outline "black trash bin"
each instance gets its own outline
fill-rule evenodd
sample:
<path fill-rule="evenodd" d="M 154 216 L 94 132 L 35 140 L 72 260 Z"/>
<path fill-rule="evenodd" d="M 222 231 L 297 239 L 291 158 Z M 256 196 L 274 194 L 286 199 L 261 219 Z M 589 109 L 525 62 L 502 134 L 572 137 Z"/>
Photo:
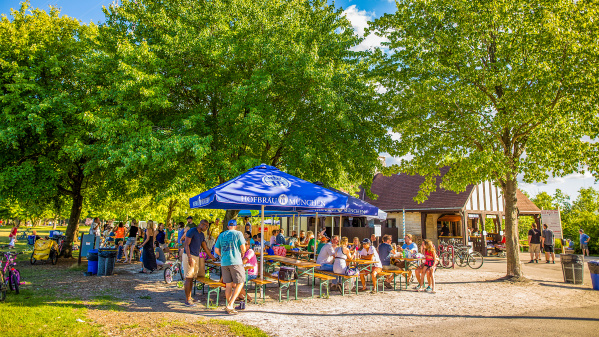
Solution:
<path fill-rule="evenodd" d="M 98 255 L 98 271 L 97 275 L 100 276 L 105 276 L 106 270 L 106 264 L 108 253 L 109 252 L 104 251 L 100 251 Z"/>
<path fill-rule="evenodd" d="M 108 276 L 113 275 L 114 268 L 116 262 L 117 252 L 111 251 L 109 251 L 106 258 L 105 269 L 105 275 Z"/>
<path fill-rule="evenodd" d="M 568 283 L 579 284 L 583 284 L 583 274 L 584 260 L 583 256 L 579 255 L 571 254 L 562 254 L 560 257 L 564 278 L 564 282 Z"/>

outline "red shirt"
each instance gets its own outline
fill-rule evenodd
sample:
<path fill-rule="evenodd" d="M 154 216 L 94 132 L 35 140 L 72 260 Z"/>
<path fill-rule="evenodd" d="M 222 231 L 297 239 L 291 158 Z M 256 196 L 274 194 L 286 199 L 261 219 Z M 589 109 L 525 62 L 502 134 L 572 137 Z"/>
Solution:
<path fill-rule="evenodd" d="M 11 237 L 13 237 L 17 235 L 17 231 L 18 231 L 17 227 L 13 227 L 9 235 L 9 239 Z"/>

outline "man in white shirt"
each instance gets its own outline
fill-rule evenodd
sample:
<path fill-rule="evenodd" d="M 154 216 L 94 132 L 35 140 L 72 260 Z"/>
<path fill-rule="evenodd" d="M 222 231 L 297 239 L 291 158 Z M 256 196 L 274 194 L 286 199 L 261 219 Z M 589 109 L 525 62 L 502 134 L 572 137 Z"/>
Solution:
<path fill-rule="evenodd" d="M 376 275 L 382 271 L 382 264 L 378 253 L 374 247 L 372 247 L 371 239 L 364 239 L 362 242 L 362 250 L 359 251 L 358 255 L 360 259 L 376 261 L 372 265 L 370 274 L 373 282 L 377 281 Z M 369 273 L 366 269 L 360 273 L 361 284 L 362 288 L 359 290 L 363 291 L 367 290 L 366 286 L 365 275 Z M 375 289 L 375 287 L 372 288 Z"/>
<path fill-rule="evenodd" d="M 339 236 L 333 236 L 330 242 L 325 244 L 321 249 L 318 255 L 317 259 L 317 263 L 321 265 L 318 269 L 325 271 L 333 271 L 333 267 L 335 251 L 339 242 Z"/>

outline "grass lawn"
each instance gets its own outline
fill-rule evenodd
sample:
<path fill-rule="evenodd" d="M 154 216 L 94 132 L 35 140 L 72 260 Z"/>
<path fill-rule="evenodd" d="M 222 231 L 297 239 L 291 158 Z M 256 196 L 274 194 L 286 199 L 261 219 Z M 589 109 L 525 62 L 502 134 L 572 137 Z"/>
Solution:
<path fill-rule="evenodd" d="M 4 303 L 0 303 L 0 336 L 110 336 L 145 336 L 150 335 L 163 336 L 234 336 L 263 337 L 268 336 L 260 329 L 232 321 L 209 319 L 199 316 L 195 318 L 186 318 L 187 322 L 164 319 L 164 313 L 159 311 L 145 312 L 138 310 L 129 303 L 118 297 L 118 291 L 107 286 L 101 286 L 102 282 L 96 277 L 87 278 L 82 276 L 83 271 L 87 270 L 86 264 L 76 265 L 77 251 L 73 259 L 59 259 L 58 265 L 45 264 L 32 266 L 29 262 L 30 252 L 18 256 L 17 268 L 21 271 L 22 280 L 27 283 L 21 286 L 21 293 L 17 295 L 9 291 Z M 0 251 L 6 251 L 11 227 L 0 227 L 0 247 Z M 90 294 L 86 296 L 72 291 L 72 282 L 76 281 L 86 289 L 89 283 Z M 39 236 L 48 236 L 52 226 L 34 227 Z M 17 240 L 15 252 L 28 249 L 26 240 Z M 130 320 L 119 320 L 103 321 L 98 317 L 128 317 Z M 87 233 L 90 227 L 80 227 L 80 233 Z M 67 227 L 57 227 L 56 230 L 65 232 Z M 25 229 L 21 227 L 19 234 Z"/>

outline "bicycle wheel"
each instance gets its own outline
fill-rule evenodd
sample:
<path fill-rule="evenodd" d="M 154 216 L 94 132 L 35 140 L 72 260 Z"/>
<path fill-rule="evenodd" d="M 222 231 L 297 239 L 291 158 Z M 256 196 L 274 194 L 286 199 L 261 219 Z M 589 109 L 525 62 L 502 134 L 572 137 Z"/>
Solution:
<path fill-rule="evenodd" d="M 478 269 L 483 266 L 484 261 L 483 257 L 480 253 L 475 251 L 475 252 L 470 253 L 468 256 L 467 262 L 469 267 L 473 269 Z"/>
<path fill-rule="evenodd" d="M 438 266 L 442 268 L 450 268 L 452 265 L 452 254 L 449 252 L 443 252 L 439 258 L 439 264 Z"/>
<path fill-rule="evenodd" d="M 455 261 L 457 265 L 461 267 L 465 267 L 467 264 L 468 257 L 465 252 L 456 251 L 455 256 Z"/>
<path fill-rule="evenodd" d="M 10 287 L 11 291 L 14 290 L 16 294 L 19 294 L 20 292 L 19 288 L 20 286 L 20 272 L 16 269 L 14 269 L 10 274 Z"/>
<path fill-rule="evenodd" d="M 0 270 L 0 302 L 3 302 L 6 298 L 7 288 L 5 282 L 4 275 Z"/>
<path fill-rule="evenodd" d="M 54 250 L 53 249 L 50 253 L 50 258 L 52 265 L 56 265 L 58 260 L 58 252 Z"/>
<path fill-rule="evenodd" d="M 167 267 L 164 271 L 164 279 L 165 283 L 170 284 L 173 280 L 173 272 L 171 268 L 172 267 Z"/>

